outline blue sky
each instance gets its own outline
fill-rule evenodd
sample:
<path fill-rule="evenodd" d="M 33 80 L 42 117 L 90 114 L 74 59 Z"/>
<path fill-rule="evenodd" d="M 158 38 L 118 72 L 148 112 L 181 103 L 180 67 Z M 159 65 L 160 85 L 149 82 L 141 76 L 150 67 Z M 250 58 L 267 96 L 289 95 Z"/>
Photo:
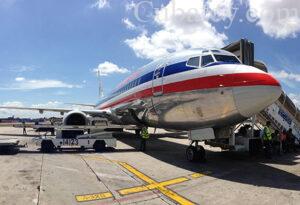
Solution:
<path fill-rule="evenodd" d="M 255 43 L 256 58 L 264 61 L 275 76 L 279 78 L 286 92 L 290 94 L 295 102 L 300 104 L 300 71 L 298 67 L 300 63 L 300 43 L 299 39 L 300 25 L 300 3 L 296 0 L 279 0 L 275 3 L 271 0 L 262 1 L 256 0 L 225 0 L 221 3 L 217 0 L 184 0 L 159 1 L 101 0 L 0 0 L 0 105 L 47 106 L 64 106 L 63 102 L 94 103 L 99 100 L 98 93 L 98 81 L 95 70 L 101 70 L 104 93 L 108 94 L 118 83 L 136 69 L 158 57 L 171 52 L 197 47 L 220 47 L 241 38 L 247 38 Z"/>

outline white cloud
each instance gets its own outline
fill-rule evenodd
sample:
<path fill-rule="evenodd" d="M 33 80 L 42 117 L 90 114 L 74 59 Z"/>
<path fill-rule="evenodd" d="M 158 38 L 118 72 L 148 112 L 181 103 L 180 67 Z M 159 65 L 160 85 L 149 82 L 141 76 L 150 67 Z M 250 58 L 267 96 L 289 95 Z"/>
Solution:
<path fill-rule="evenodd" d="M 61 106 L 64 106 L 64 104 L 58 101 L 50 101 L 46 103 L 31 104 L 33 105 L 31 107 L 46 108 L 56 108 L 60 107 L 61 109 Z"/>
<path fill-rule="evenodd" d="M 161 30 L 157 31 L 150 35 L 143 33 L 136 37 L 131 39 L 126 39 L 125 42 L 128 46 L 132 48 L 138 57 L 153 59 L 167 54 L 171 52 L 192 48 L 209 47 L 220 47 L 224 46 L 224 41 L 227 40 L 227 36 L 223 33 L 219 33 L 216 29 L 210 22 L 212 15 L 208 15 L 205 10 L 206 5 L 203 0 L 191 0 L 187 1 L 183 0 L 171 0 L 168 4 L 157 11 L 154 16 L 155 23 L 161 27 Z M 221 7 L 213 8 L 215 3 L 211 0 L 211 9 L 220 9 L 224 10 L 222 6 Z M 223 20 L 224 19 L 232 14 L 228 13 L 222 15 Z M 231 0 L 227 0 L 229 3 Z"/>
<path fill-rule="evenodd" d="M 18 107 L 22 107 L 25 105 L 21 102 L 17 101 L 7 101 L 9 102 L 5 102 L 0 105 L 3 106 L 9 106 Z"/>
<path fill-rule="evenodd" d="M 37 68 L 34 66 L 18 65 L 16 66 L 12 66 L 8 68 L 9 71 L 19 73 L 26 72 L 30 72 L 35 70 Z"/>
<path fill-rule="evenodd" d="M 147 30 L 143 27 L 145 26 L 136 25 L 130 20 L 128 18 L 124 18 L 123 17 L 122 22 L 126 27 L 127 29 L 132 30 L 139 32 L 143 34 L 147 34 Z"/>
<path fill-rule="evenodd" d="M 96 1 L 93 5 L 92 3 L 92 8 L 96 8 L 100 10 L 104 8 L 106 8 L 110 6 L 109 1 L 107 0 L 96 0 Z"/>
<path fill-rule="evenodd" d="M 223 20 L 225 20 L 232 17 L 233 14 L 232 13 L 233 1 L 231 0 L 221 0 L 223 1 L 217 0 L 207 0 L 207 7 L 209 11 L 210 18 L 216 21 Z"/>
<path fill-rule="evenodd" d="M 97 73 L 95 74 L 100 74 L 102 76 L 107 76 L 111 74 L 117 73 L 118 74 L 123 74 L 131 72 L 128 69 L 120 67 L 117 65 L 113 63 L 106 61 L 105 62 L 98 65 L 98 67 L 93 69 L 93 72 Z"/>
<path fill-rule="evenodd" d="M 159 33 L 156 33 L 149 37 L 145 34 L 142 34 L 137 37 L 133 39 L 128 39 L 125 41 L 134 51 L 137 56 L 138 57 L 142 58 L 155 59 L 156 57 L 160 57 L 165 55 L 169 53 L 170 49 L 163 45 L 158 42 L 163 34 Z M 167 37 L 169 34 L 164 35 Z M 170 47 L 175 47 L 171 45 Z"/>
<path fill-rule="evenodd" d="M 128 11 L 132 10 L 136 7 L 136 3 L 132 1 L 130 2 L 126 2 L 125 7 L 126 11 Z"/>
<path fill-rule="evenodd" d="M 295 37 L 300 30 L 300 5 L 299 0 L 248 0 L 252 15 L 253 19 L 257 18 L 257 24 L 263 29 L 264 33 L 272 37 L 276 38 L 280 38 Z"/>
<path fill-rule="evenodd" d="M 282 71 L 272 72 L 272 73 L 276 78 L 284 80 L 288 80 L 298 82 L 300 82 L 300 74 L 288 72 L 284 70 L 280 70 Z"/>
<path fill-rule="evenodd" d="M 0 109 L 0 117 L 3 118 L 12 116 L 19 117 L 30 117 L 30 113 L 29 111 L 15 110 L 4 109 Z M 18 107 L 22 107 L 25 105 L 21 102 L 17 101 L 8 101 L 10 102 L 5 102 L 0 105 L 3 106 L 9 106 Z"/>
<path fill-rule="evenodd" d="M 14 81 L 21 82 L 19 81 L 24 81 L 26 79 L 22 77 L 18 77 L 14 79 L 16 80 Z"/>
<path fill-rule="evenodd" d="M 123 18 L 122 21 L 124 25 L 125 25 L 127 29 L 134 30 L 137 28 L 128 18 Z"/>
<path fill-rule="evenodd" d="M 26 79 L 22 77 L 17 77 L 16 79 L 15 77 L 15 82 L 10 84 L 11 85 L 7 86 L 0 87 L 0 90 L 32 90 L 50 88 L 79 88 L 82 86 L 78 85 L 75 85 L 66 83 L 59 80 L 45 79 L 41 80 L 33 79 Z"/>

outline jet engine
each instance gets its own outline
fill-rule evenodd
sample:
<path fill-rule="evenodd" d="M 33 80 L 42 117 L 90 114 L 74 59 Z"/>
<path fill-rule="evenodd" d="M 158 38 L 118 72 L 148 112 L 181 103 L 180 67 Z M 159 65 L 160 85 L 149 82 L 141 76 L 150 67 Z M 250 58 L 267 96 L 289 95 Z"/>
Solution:
<path fill-rule="evenodd" d="M 77 110 L 69 112 L 65 115 L 62 122 L 64 126 L 82 126 L 89 125 L 89 121 L 88 116 L 84 113 L 80 111 L 75 111 Z M 79 135 L 83 135 L 84 134 L 84 130 L 82 129 L 75 129 L 67 130 L 69 129 L 65 129 L 61 130 L 57 130 L 57 134 L 58 138 L 66 138 L 70 139 L 71 138 L 75 138 Z"/>
<path fill-rule="evenodd" d="M 84 113 L 80 111 L 72 111 L 68 113 L 67 113 L 65 117 L 64 115 L 63 121 L 63 125 L 70 125 L 68 126 L 76 125 L 81 126 L 88 125 L 89 123 L 88 116 Z"/>

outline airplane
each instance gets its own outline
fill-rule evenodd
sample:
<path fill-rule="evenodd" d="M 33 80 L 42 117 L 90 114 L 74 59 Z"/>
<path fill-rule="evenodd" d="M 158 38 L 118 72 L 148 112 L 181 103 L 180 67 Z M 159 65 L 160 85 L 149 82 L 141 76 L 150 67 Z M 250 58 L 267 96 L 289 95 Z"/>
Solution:
<path fill-rule="evenodd" d="M 256 114 L 275 102 L 280 96 L 282 92 L 281 85 L 272 75 L 252 66 L 243 65 L 235 55 L 227 51 L 218 49 L 192 49 L 174 53 L 152 62 L 139 69 L 118 85 L 113 92 L 90 109 L 72 110 L 74 109 L 65 109 L 10 107 L 0 107 L 7 109 L 17 109 L 36 110 L 42 113 L 45 111 L 60 112 L 62 114 L 66 113 L 63 119 L 63 125 L 89 125 L 88 116 L 98 116 L 108 118 L 113 124 L 124 125 L 134 125 L 182 131 L 199 130 L 207 128 L 212 128 L 217 138 L 225 137 L 220 134 L 227 130 L 231 126 L 242 122 Z M 198 143 L 192 150 L 194 155 L 204 149 L 201 145 L 199 149 Z"/>

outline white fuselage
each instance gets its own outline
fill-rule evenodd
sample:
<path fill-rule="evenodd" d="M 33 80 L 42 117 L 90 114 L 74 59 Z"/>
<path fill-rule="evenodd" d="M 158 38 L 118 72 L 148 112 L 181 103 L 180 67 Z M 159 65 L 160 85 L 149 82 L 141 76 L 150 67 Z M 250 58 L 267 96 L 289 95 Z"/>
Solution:
<path fill-rule="evenodd" d="M 218 55 L 234 57 L 226 51 L 218 50 L 213 51 L 192 51 L 176 54 L 151 63 L 139 70 L 122 83 L 110 96 L 97 105 L 97 109 L 110 109 L 115 117 L 114 122 L 121 124 L 144 124 L 148 126 L 168 129 L 187 130 L 209 127 L 220 127 L 232 125 L 242 121 L 259 112 L 277 100 L 282 92 L 280 84 L 271 75 L 253 67 L 240 64 L 239 62 L 223 62 L 217 60 Z M 204 65 L 203 63 L 204 59 L 210 55 L 214 62 Z M 199 66 L 188 65 L 189 63 L 199 60 Z"/>

